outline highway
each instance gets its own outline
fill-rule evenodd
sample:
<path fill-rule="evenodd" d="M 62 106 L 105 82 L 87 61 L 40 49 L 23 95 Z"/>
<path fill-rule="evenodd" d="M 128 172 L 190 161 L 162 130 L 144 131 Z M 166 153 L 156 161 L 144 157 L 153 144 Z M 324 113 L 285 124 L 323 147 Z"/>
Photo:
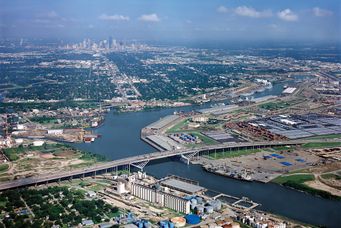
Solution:
<path fill-rule="evenodd" d="M 105 171 L 109 169 L 126 165 L 131 165 L 143 162 L 147 162 L 155 160 L 177 156 L 193 154 L 203 152 L 214 152 L 214 150 L 225 149 L 225 151 L 230 149 L 243 148 L 250 148 L 278 146 L 298 145 L 306 143 L 312 141 L 304 140 L 297 140 L 293 141 L 289 141 L 257 142 L 237 143 L 221 144 L 209 146 L 202 147 L 193 149 L 186 149 L 167 151 L 149 153 L 147 154 L 129 157 L 99 164 L 86 168 L 63 172 L 53 173 L 31 177 L 19 179 L 11 181 L 0 183 L 0 191 L 15 188 L 33 185 L 38 184 L 46 183 L 50 181 L 57 181 L 61 179 L 70 178 L 81 178 L 83 175 L 88 174 L 96 175 L 96 172 L 101 171 Z"/>

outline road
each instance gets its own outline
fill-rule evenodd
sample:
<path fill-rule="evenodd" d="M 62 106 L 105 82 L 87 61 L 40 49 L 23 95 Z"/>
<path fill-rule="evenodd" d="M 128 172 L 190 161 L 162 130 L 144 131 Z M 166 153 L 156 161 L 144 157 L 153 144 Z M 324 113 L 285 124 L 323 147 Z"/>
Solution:
<path fill-rule="evenodd" d="M 269 142 L 254 142 L 227 144 L 223 144 L 201 147 L 202 148 L 186 149 L 157 152 L 141 155 L 129 157 L 112 161 L 99 164 L 84 169 L 78 169 L 66 172 L 62 172 L 50 174 L 41 175 L 32 177 L 24 178 L 6 182 L 0 183 L 0 191 L 14 188 L 27 186 L 37 184 L 45 183 L 49 181 L 57 181 L 61 179 L 68 178 L 81 178 L 83 175 L 88 174 L 96 175 L 96 172 L 100 171 L 104 171 L 110 169 L 126 165 L 132 165 L 145 162 L 182 155 L 186 155 L 198 153 L 208 151 L 212 151 L 218 149 L 232 149 L 237 148 L 244 149 L 258 147 L 284 146 L 291 145 L 298 145 L 306 143 L 312 141 L 302 140 L 297 140 L 293 141 L 285 141 L 277 142 L 279 141 Z"/>

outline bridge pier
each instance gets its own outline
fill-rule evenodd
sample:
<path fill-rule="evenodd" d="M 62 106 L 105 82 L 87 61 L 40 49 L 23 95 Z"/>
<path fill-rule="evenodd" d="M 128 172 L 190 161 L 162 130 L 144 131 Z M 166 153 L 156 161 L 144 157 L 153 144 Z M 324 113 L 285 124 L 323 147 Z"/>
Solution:
<path fill-rule="evenodd" d="M 184 155 L 181 155 L 180 157 L 180 161 L 184 162 L 185 164 L 189 165 L 190 161 L 191 160 Z"/>
<path fill-rule="evenodd" d="M 66 170 L 59 173 L 42 175 L 41 177 L 31 178 L 24 178 L 20 180 L 15 180 L 0 184 L 0 191 L 12 188 L 27 186 L 34 186 L 48 184 L 53 181 L 57 181 L 61 182 L 65 180 L 72 180 L 72 178 L 84 178 L 88 176 L 95 176 L 102 173 L 109 172 L 116 172 L 117 175 L 120 170 L 125 170 L 131 173 L 131 164 L 135 167 L 136 164 L 143 168 L 142 165 L 147 159 L 154 160 L 183 155 L 183 159 L 189 164 L 190 160 L 196 156 L 210 155 L 213 157 L 218 158 L 217 153 L 221 152 L 225 154 L 232 151 L 243 148 L 250 149 L 256 149 L 280 146 L 290 146 L 301 145 L 310 141 L 298 140 L 296 141 L 270 142 L 269 141 L 257 142 L 245 142 L 234 144 L 227 144 L 208 147 L 204 149 L 185 149 L 177 151 L 172 151 L 156 152 L 147 157 L 142 157 L 141 155 L 109 162 L 98 167 L 94 166 L 90 167 L 90 169 Z"/>

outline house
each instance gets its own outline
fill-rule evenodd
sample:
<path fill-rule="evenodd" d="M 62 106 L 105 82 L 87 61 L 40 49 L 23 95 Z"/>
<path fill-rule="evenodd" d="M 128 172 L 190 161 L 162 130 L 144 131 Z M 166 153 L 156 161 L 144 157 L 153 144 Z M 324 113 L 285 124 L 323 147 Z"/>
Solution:
<path fill-rule="evenodd" d="M 90 226 L 94 225 L 94 222 L 91 220 L 83 220 L 82 223 L 83 226 Z"/>

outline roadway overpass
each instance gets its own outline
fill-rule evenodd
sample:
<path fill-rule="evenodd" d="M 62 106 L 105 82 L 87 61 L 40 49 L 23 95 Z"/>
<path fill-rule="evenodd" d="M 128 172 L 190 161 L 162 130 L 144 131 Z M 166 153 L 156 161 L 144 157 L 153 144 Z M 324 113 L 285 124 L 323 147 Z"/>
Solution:
<path fill-rule="evenodd" d="M 168 151 L 156 152 L 114 160 L 109 162 L 101 163 L 86 168 L 69 171 L 54 173 L 50 173 L 32 177 L 24 178 L 6 182 L 0 183 L 0 191 L 21 187 L 29 186 L 70 179 L 75 178 L 80 178 L 104 173 L 117 171 L 119 167 L 132 166 L 142 169 L 150 161 L 166 158 L 177 156 L 180 156 L 189 162 L 194 156 L 199 156 L 211 153 L 228 152 L 232 150 L 247 149 L 253 149 L 270 147 L 281 146 L 299 145 L 312 141 L 302 140 L 296 140 L 294 141 L 288 141 L 256 142 L 221 144 L 190 149 L 185 149 Z"/>

